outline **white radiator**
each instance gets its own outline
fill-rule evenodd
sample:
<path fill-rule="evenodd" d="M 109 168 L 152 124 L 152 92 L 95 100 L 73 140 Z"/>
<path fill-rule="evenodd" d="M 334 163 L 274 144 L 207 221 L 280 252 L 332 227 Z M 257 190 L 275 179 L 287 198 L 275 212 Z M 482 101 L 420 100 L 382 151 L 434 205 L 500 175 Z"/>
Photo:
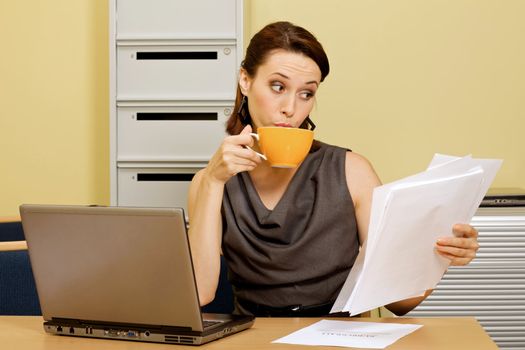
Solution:
<path fill-rule="evenodd" d="M 479 208 L 471 224 L 478 229 L 480 247 L 476 259 L 465 267 L 451 267 L 431 295 L 421 304 L 407 315 L 407 317 L 439 317 L 472 316 L 476 318 L 501 349 L 525 349 L 525 207 L 517 208 Z"/>

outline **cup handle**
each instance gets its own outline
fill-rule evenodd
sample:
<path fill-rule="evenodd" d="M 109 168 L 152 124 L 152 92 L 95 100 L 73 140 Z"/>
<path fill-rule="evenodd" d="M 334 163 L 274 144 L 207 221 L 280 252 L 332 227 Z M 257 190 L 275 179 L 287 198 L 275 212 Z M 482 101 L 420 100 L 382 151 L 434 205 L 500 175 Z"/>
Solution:
<path fill-rule="evenodd" d="M 255 151 L 254 151 L 259 157 L 265 160 L 267 160 L 267 157 L 263 154 L 259 153 Z M 259 137 L 258 134 L 254 133 L 250 133 L 250 135 L 258 141 L 259 141 Z M 250 147 L 246 145 L 245 147 L 253 151 L 254 150 Z"/>

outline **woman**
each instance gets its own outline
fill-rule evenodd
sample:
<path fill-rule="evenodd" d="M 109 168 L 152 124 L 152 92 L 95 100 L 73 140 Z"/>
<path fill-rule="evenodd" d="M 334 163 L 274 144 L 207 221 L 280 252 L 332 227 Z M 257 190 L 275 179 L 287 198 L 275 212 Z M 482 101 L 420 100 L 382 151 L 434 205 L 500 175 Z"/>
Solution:
<path fill-rule="evenodd" d="M 195 175 L 189 191 L 190 242 L 201 304 L 205 305 L 213 300 L 218 283 L 221 250 L 228 262 L 229 277 L 234 289 L 236 313 L 264 316 L 322 316 L 328 314 L 356 258 L 360 244 L 366 241 L 373 189 L 382 184 L 369 162 L 362 156 L 346 149 L 315 141 L 308 155 L 299 167 L 291 169 L 273 168 L 256 154 L 258 147 L 249 134 L 262 126 L 314 128 L 309 116 L 314 105 L 316 92 L 329 71 L 328 59 L 321 45 L 311 33 L 288 22 L 278 22 L 266 26 L 251 39 L 240 72 L 235 111 L 227 123 L 228 134 L 206 167 Z M 436 242 L 436 252 L 451 260 L 451 265 L 465 265 L 473 259 L 478 248 L 476 230 L 469 225 L 459 224 L 452 229 L 457 237 L 443 237 Z M 406 313 L 419 304 L 431 291 L 424 296 L 392 303 L 386 307 L 398 315 Z"/>

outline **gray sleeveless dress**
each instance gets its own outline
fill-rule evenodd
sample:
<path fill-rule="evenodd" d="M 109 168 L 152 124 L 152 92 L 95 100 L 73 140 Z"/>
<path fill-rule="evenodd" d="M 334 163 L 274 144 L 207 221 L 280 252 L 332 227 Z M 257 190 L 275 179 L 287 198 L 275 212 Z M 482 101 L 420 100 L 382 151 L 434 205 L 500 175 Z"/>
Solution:
<path fill-rule="evenodd" d="M 239 304 L 239 299 L 274 307 L 282 307 L 299 304 L 305 306 L 334 302 L 358 254 L 359 244 L 354 207 L 345 179 L 345 159 L 347 150 L 315 141 L 309 154 L 297 171 L 281 199 L 272 211 L 266 208 L 262 202 L 247 172 L 240 173 L 226 183 L 222 206 L 223 234 L 222 251 L 228 263 L 228 272 L 235 296 L 235 313 L 251 314 Z"/>

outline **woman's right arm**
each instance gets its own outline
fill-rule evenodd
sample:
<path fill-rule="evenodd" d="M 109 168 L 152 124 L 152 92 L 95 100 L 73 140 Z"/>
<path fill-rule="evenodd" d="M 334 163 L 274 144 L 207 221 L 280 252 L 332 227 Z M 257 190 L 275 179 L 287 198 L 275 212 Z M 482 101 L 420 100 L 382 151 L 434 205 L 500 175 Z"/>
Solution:
<path fill-rule="evenodd" d="M 194 177 L 190 185 L 188 203 L 189 225 L 189 239 L 199 295 L 200 305 L 206 305 L 214 299 L 220 272 L 220 256 L 222 240 L 222 228 L 221 207 L 225 183 L 233 176 L 242 171 L 249 171 L 254 169 L 260 161 L 254 151 L 247 149 L 243 146 L 254 144 L 250 135 L 251 127 L 247 125 L 239 135 L 226 137 L 223 142 L 206 167 L 198 172 Z"/>

